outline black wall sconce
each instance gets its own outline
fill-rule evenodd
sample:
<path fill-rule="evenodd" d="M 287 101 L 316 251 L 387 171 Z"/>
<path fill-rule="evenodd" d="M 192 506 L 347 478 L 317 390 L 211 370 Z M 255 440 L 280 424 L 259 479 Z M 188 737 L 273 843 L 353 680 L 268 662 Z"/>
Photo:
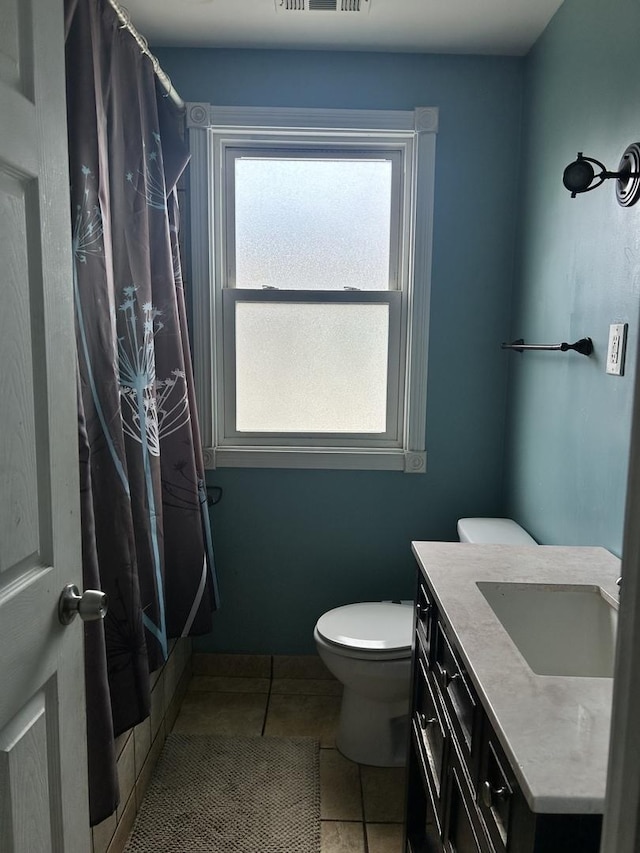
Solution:
<path fill-rule="evenodd" d="M 627 207 L 636 203 L 640 197 L 640 143 L 633 143 L 625 149 L 616 172 L 608 171 L 603 163 L 593 158 L 583 156 L 581 152 L 577 154 L 577 159 L 566 167 L 563 174 L 563 183 L 573 199 L 577 194 L 590 191 L 598 187 L 607 179 L 616 179 L 616 195 L 619 205 Z M 592 164 L 599 167 L 601 171 L 597 175 Z"/>

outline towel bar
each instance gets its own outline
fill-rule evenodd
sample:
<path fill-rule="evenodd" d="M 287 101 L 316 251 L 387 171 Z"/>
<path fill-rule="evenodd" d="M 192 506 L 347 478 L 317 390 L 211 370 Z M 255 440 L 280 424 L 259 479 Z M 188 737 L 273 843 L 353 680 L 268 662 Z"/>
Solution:
<path fill-rule="evenodd" d="M 593 344 L 591 338 L 585 337 L 572 344 L 564 342 L 557 344 L 525 344 L 523 339 L 519 339 L 509 343 L 502 343 L 500 348 L 515 350 L 521 352 L 527 350 L 565 351 L 572 350 L 584 355 L 589 356 L 593 351 Z"/>

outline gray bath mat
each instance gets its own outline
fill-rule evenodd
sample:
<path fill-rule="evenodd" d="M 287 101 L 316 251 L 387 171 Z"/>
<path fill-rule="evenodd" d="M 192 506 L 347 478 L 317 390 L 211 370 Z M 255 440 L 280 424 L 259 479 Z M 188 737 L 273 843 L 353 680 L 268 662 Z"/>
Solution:
<path fill-rule="evenodd" d="M 124 853 L 246 853 L 320 853 L 320 807 L 318 741 L 309 738 L 241 737 L 171 734 L 167 739 Z"/>

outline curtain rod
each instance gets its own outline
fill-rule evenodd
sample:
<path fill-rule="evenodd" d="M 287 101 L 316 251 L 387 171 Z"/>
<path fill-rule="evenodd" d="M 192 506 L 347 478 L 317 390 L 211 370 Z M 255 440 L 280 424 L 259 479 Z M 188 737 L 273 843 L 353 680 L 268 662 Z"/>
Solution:
<path fill-rule="evenodd" d="M 158 60 L 150 51 L 147 40 L 141 35 L 132 23 L 129 12 L 116 0 L 109 0 L 110 5 L 114 10 L 118 18 L 121 23 L 121 27 L 128 30 L 139 46 L 142 52 L 150 59 L 155 73 L 163 87 L 166 89 L 168 95 L 177 107 L 181 110 L 185 108 L 185 103 L 176 91 L 173 86 L 170 78 L 162 69 Z"/>

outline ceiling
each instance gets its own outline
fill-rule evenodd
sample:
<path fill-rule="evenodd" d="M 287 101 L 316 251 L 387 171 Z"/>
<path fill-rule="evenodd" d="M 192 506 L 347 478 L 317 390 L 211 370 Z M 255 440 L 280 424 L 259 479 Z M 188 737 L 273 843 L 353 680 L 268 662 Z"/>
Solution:
<path fill-rule="evenodd" d="M 152 46 L 185 46 L 235 48 L 349 50 L 525 55 L 561 4 L 563 0 L 359 0 L 363 11 L 349 12 L 308 9 L 309 3 L 333 2 L 331 0 L 123 0 L 133 22 Z M 307 4 L 304 11 L 285 11 L 285 3 Z M 339 8 L 343 0 L 336 0 Z"/>

